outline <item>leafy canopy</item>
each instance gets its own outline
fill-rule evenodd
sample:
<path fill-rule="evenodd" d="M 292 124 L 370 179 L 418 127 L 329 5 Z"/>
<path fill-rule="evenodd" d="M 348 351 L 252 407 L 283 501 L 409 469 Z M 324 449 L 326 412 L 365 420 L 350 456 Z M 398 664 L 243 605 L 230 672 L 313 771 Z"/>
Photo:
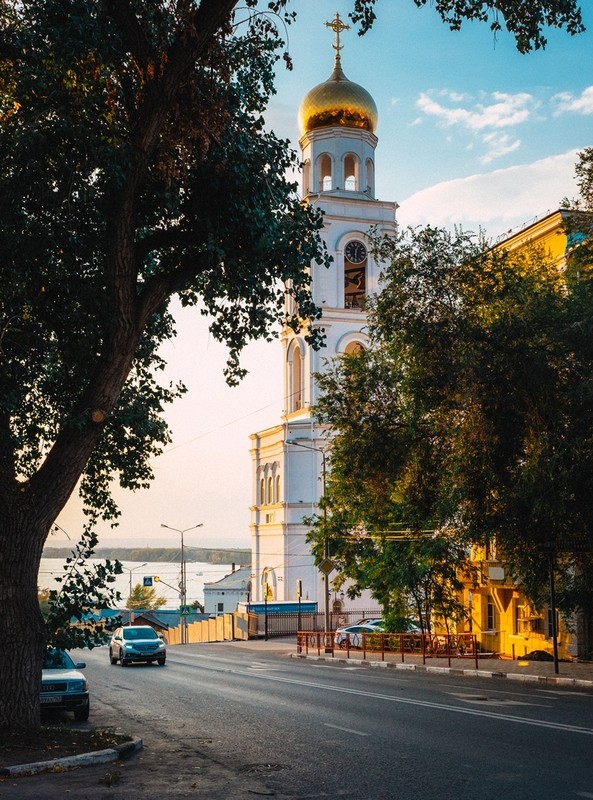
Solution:
<path fill-rule="evenodd" d="M 413 537 L 430 530 L 453 538 L 461 548 L 459 565 L 463 566 L 462 544 L 484 544 L 494 537 L 505 560 L 536 604 L 547 591 L 548 556 L 556 559 L 560 576 L 559 604 L 566 610 L 591 607 L 593 594 L 588 577 L 593 546 L 593 469 L 593 424 L 590 375 L 592 370 L 593 282 L 583 260 L 590 255 L 586 239 L 574 227 L 576 219 L 588 218 L 581 206 L 580 216 L 568 213 L 570 251 L 568 269 L 563 273 L 543 248 L 529 247 L 513 251 L 489 245 L 471 235 L 429 228 L 404 231 L 400 236 L 377 243 L 378 254 L 386 263 L 383 290 L 369 305 L 371 347 L 366 352 L 341 359 L 326 375 L 317 376 L 323 393 L 316 411 L 332 432 L 332 469 L 325 502 L 332 515 L 332 543 L 347 572 L 364 587 L 383 581 L 385 587 L 400 589 L 406 584 L 386 547 L 386 533 L 407 529 Z M 591 176 L 591 156 L 585 152 L 580 159 L 581 174 Z M 401 558 L 410 558 L 410 552 L 401 547 Z"/>
<path fill-rule="evenodd" d="M 286 175 L 297 168 L 296 153 L 264 127 L 263 112 L 270 94 L 279 43 L 257 19 L 248 20 L 233 33 L 225 24 L 200 52 L 195 41 L 199 10 L 188 7 L 185 12 L 163 3 L 73 2 L 3 3 L 3 46 L 0 52 L 0 158 L 4 166 L 0 179 L 0 261 L 0 362 L 0 454 L 3 474 L 30 480 L 43 464 L 53 443 L 81 434 L 92 420 L 99 429 L 81 486 L 87 506 L 112 519 L 117 513 L 108 493 L 108 476 L 115 473 L 126 488 L 146 487 L 152 475 L 149 460 L 170 440 L 161 409 L 184 391 L 183 385 L 162 386 L 157 377 L 164 365 L 157 348 L 175 329 L 166 307 L 171 293 L 211 316 L 213 336 L 229 345 L 228 381 L 240 378 L 239 353 L 249 339 L 269 336 L 282 321 L 298 328 L 302 319 L 319 316 L 308 291 L 310 260 L 323 260 L 318 232 L 321 222 L 316 210 L 302 204 Z M 285 280 L 296 300 L 297 314 L 284 318 Z"/>

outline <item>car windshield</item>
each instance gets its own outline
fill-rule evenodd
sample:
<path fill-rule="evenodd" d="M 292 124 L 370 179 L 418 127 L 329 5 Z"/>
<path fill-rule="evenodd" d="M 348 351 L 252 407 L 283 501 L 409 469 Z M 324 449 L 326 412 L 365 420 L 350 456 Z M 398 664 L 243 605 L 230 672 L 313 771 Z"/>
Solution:
<path fill-rule="evenodd" d="M 153 628 L 147 626 L 142 628 L 123 628 L 123 638 L 126 640 L 135 640 L 158 639 L 158 635 Z"/>
<path fill-rule="evenodd" d="M 75 669 L 75 665 L 72 659 L 65 651 L 53 649 L 46 653 L 43 664 L 43 669 Z"/>

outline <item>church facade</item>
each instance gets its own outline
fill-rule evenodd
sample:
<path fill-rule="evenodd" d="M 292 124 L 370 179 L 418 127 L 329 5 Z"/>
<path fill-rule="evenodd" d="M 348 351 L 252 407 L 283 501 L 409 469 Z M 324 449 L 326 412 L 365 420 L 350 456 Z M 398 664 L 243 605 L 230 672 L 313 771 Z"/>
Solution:
<path fill-rule="evenodd" d="M 364 298 L 379 291 L 380 264 L 376 263 L 370 248 L 369 235 L 372 230 L 380 235 L 396 233 L 396 202 L 378 200 L 375 195 L 377 109 L 372 97 L 363 87 L 349 80 L 342 71 L 340 33 L 347 28 L 337 16 L 328 26 L 335 32 L 335 64 L 329 78 L 309 91 L 300 105 L 303 198 L 324 212 L 324 226 L 321 234 L 332 261 L 329 269 L 312 263 L 312 290 L 314 301 L 324 312 L 319 324 L 325 330 L 325 347 L 315 352 L 302 336 L 286 329 L 282 336 L 284 367 L 284 410 L 279 423 L 251 435 L 252 479 L 251 533 L 252 547 L 251 602 L 262 602 L 265 595 L 273 601 L 296 601 L 300 592 L 302 600 L 317 601 L 320 612 L 328 602 L 333 610 L 342 611 L 344 598 L 331 591 L 325 577 L 315 565 L 307 537 L 310 528 L 303 520 L 317 513 L 329 460 L 327 433 L 311 411 L 318 397 L 314 373 L 322 372 L 334 357 L 366 347 Z M 367 595 L 356 601 L 346 601 L 348 609 L 376 607 Z"/>

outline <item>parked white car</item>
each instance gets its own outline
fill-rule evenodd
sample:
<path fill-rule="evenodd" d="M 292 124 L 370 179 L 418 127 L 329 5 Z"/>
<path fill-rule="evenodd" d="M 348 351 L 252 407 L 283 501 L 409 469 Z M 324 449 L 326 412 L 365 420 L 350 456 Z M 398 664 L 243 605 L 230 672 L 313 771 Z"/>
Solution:
<path fill-rule="evenodd" d="M 352 648 L 362 647 L 365 634 L 374 634 L 384 632 L 384 628 L 377 624 L 356 624 L 336 629 L 334 639 L 335 645 L 343 649 Z"/>
<path fill-rule="evenodd" d="M 50 709 L 72 711 L 76 721 L 86 721 L 89 716 L 90 707 L 89 700 L 89 687 L 85 675 L 80 671 L 86 667 L 85 662 L 74 663 L 69 654 L 62 650 L 52 649 L 46 653 L 43 665 L 40 699 L 42 712 Z"/>

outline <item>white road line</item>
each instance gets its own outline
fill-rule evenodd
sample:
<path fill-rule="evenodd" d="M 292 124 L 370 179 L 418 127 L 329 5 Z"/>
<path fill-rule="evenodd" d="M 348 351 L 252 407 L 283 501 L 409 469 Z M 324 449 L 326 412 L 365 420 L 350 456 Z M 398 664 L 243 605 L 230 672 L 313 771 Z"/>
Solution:
<path fill-rule="evenodd" d="M 348 733 L 361 736 L 369 736 L 370 734 L 353 729 L 327 723 L 323 723 L 324 726 L 342 731 Z"/>
<path fill-rule="evenodd" d="M 552 722 L 544 720 L 539 720 L 476 709 L 465 708 L 439 703 L 391 696 L 362 690 L 352 689 L 307 681 L 287 678 L 273 675 L 266 675 L 266 680 L 319 689 L 325 692 L 333 692 L 373 698 L 393 703 L 411 705 L 467 715 L 499 720 L 501 721 L 586 735 L 593 735 L 593 729 L 578 726 Z M 257 673 L 238 670 L 231 670 L 232 673 L 253 677 L 259 677 Z"/>

